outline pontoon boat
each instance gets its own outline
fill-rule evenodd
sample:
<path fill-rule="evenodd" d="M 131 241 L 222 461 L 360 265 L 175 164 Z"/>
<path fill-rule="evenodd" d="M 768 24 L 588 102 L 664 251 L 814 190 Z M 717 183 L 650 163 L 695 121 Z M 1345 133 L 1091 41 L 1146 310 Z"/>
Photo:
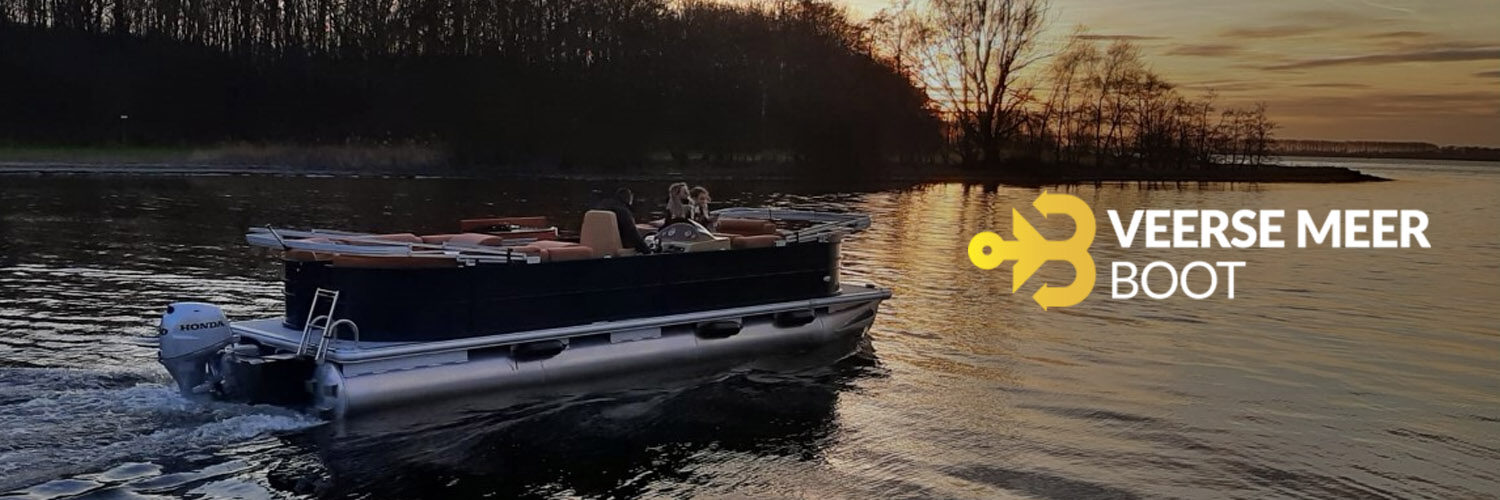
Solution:
<path fill-rule="evenodd" d="M 844 236 L 870 226 L 866 215 L 769 209 L 719 209 L 714 233 L 686 222 L 650 230 L 657 252 L 639 255 L 622 247 L 614 212 L 587 211 L 576 241 L 565 241 L 544 216 L 464 220 L 454 234 L 428 235 L 252 228 L 245 237 L 251 245 L 280 251 L 284 262 L 284 316 L 231 322 L 214 305 L 192 302 L 172 303 L 160 323 L 160 359 L 185 395 L 304 407 L 335 418 L 435 399 L 574 383 L 672 367 L 732 367 L 755 359 L 847 345 L 863 337 L 889 291 L 869 285 L 843 284 L 839 278 L 840 243 Z"/>

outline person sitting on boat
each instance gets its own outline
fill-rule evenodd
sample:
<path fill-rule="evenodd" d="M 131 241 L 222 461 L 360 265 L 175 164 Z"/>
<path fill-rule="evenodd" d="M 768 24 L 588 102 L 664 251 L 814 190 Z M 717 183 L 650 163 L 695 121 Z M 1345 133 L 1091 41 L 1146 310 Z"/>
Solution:
<path fill-rule="evenodd" d="M 711 214 L 709 210 L 709 205 L 711 198 L 709 191 L 702 186 L 695 186 L 689 192 L 691 202 L 689 219 L 707 228 L 713 228 L 717 218 Z"/>
<path fill-rule="evenodd" d="M 691 220 L 692 212 L 692 203 L 689 192 L 688 185 L 683 182 L 678 182 L 670 185 L 668 189 L 667 216 L 663 226 L 678 222 L 682 222 Z"/>
<path fill-rule="evenodd" d="M 595 204 L 594 209 L 612 211 L 615 215 L 622 246 L 635 249 L 639 253 L 649 253 L 649 248 L 636 227 L 636 221 L 630 208 L 634 200 L 633 193 L 629 188 L 621 187 L 616 190 L 614 197 L 606 197 Z"/>

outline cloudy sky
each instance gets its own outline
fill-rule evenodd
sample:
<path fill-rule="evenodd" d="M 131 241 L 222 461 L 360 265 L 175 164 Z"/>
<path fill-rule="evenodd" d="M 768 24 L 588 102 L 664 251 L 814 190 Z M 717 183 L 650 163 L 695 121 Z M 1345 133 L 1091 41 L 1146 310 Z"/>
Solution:
<path fill-rule="evenodd" d="M 1188 91 L 1216 89 L 1227 104 L 1265 102 L 1281 127 L 1278 137 L 1353 140 L 1416 140 L 1447 144 L 1500 146 L 1500 0 L 1052 0 L 1052 28 L 1046 43 L 1054 47 L 1079 24 L 1095 35 L 1132 38 L 1145 49 L 1154 68 Z M 867 16 L 889 4 L 889 0 L 845 0 L 854 16 Z"/>

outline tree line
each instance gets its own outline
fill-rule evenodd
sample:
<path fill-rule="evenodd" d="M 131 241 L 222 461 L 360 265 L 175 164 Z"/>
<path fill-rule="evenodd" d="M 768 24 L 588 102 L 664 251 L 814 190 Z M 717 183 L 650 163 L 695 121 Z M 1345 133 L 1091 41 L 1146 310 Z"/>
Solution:
<path fill-rule="evenodd" d="M 1164 168 L 1193 168 L 1215 164 L 1264 164 L 1270 157 L 1275 124 L 1267 118 L 1265 106 L 1219 109 L 1214 95 L 1188 96 L 1149 67 L 1138 46 L 1123 38 L 1107 44 L 1079 32 L 1068 38 L 1063 48 L 1051 52 L 1042 44 L 1050 10 L 1047 0 L 898 0 L 871 21 L 882 57 L 930 90 L 950 126 L 949 137 L 953 152 L 963 164 L 1052 163 L 1105 167 Z"/>
<path fill-rule="evenodd" d="M 1217 109 L 1214 93 L 1198 97 L 1186 96 L 1147 66 L 1138 47 L 1128 40 L 1117 40 L 1102 48 L 1099 41 L 1075 36 L 1045 70 L 1043 91 L 1035 106 L 1021 115 L 1019 131 L 1030 151 L 1050 153 L 1054 158 L 1077 163 L 1091 161 L 1096 165 L 1121 165 L 1129 167 L 1185 168 L 1214 164 L 1263 164 L 1269 159 L 1274 125 L 1267 117 L 1263 103 L 1247 108 Z"/>
<path fill-rule="evenodd" d="M 1442 146 L 1426 142 L 1376 141 L 1287 140 L 1286 140 L 1276 140 L 1271 149 L 1275 154 L 1295 156 L 1326 156 L 1371 157 L 1500 161 L 1500 148 L 1473 146 Z"/>
<path fill-rule="evenodd" d="M 294 143 L 429 143 L 446 146 L 470 161 L 630 162 L 663 155 L 682 161 L 698 155 L 722 162 L 765 155 L 852 165 L 933 151 L 941 142 L 941 125 L 922 89 L 874 53 L 866 30 L 835 5 L 821 0 L 788 0 L 741 4 L 688 0 L 0 0 L 0 144 L 197 144 L 227 141 Z"/>
<path fill-rule="evenodd" d="M 1141 168 L 1192 168 L 1219 163 L 1260 164 L 1271 156 L 1274 128 L 1263 106 L 1220 108 L 1212 95 L 1190 96 L 1151 69 L 1137 46 L 1125 40 L 1106 43 L 1077 33 L 1054 51 L 1042 43 L 1049 28 L 1049 0 L 900 0 L 868 21 L 856 22 L 828 0 L 781 0 L 735 3 L 705 0 L 0 0 L 0 143 L 182 145 L 237 141 L 289 144 L 430 144 L 444 147 L 469 162 L 629 163 L 664 158 L 722 163 L 767 158 L 852 167 L 887 161 L 953 161 L 967 165 L 1052 165 Z"/>

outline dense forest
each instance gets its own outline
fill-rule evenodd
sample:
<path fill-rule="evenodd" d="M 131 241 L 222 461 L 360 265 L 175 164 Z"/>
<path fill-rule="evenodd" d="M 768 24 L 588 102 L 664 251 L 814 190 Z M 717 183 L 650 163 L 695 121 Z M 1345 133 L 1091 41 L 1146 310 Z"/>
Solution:
<path fill-rule="evenodd" d="M 1271 157 L 1275 126 L 1262 106 L 1220 109 L 1211 95 L 1186 95 L 1150 68 L 1141 51 L 1127 40 L 1105 45 L 1080 30 L 1058 49 L 1044 50 L 1039 41 L 1050 29 L 1048 0 L 900 0 L 868 21 L 856 22 L 828 0 L 715 1 L 692 0 L 0 0 L 0 145 L 200 145 L 233 142 L 284 145 L 413 145 L 440 148 L 462 163 L 611 165 L 666 161 L 723 164 L 749 160 L 816 164 L 831 169 L 888 162 L 943 163 L 1016 169 L 1181 170 L 1221 164 L 1263 164 Z"/>
<path fill-rule="evenodd" d="M 615 163 L 696 156 L 722 162 L 768 154 L 783 159 L 811 159 L 827 165 L 853 165 L 934 152 L 941 144 L 943 127 L 923 89 L 889 61 L 874 55 L 866 30 L 831 3 L 809 0 L 735 4 L 707 1 L 625 0 L 0 0 L 0 144 L 95 145 L 190 145 L 237 141 L 284 144 L 428 144 L 448 149 L 465 162 Z"/>

